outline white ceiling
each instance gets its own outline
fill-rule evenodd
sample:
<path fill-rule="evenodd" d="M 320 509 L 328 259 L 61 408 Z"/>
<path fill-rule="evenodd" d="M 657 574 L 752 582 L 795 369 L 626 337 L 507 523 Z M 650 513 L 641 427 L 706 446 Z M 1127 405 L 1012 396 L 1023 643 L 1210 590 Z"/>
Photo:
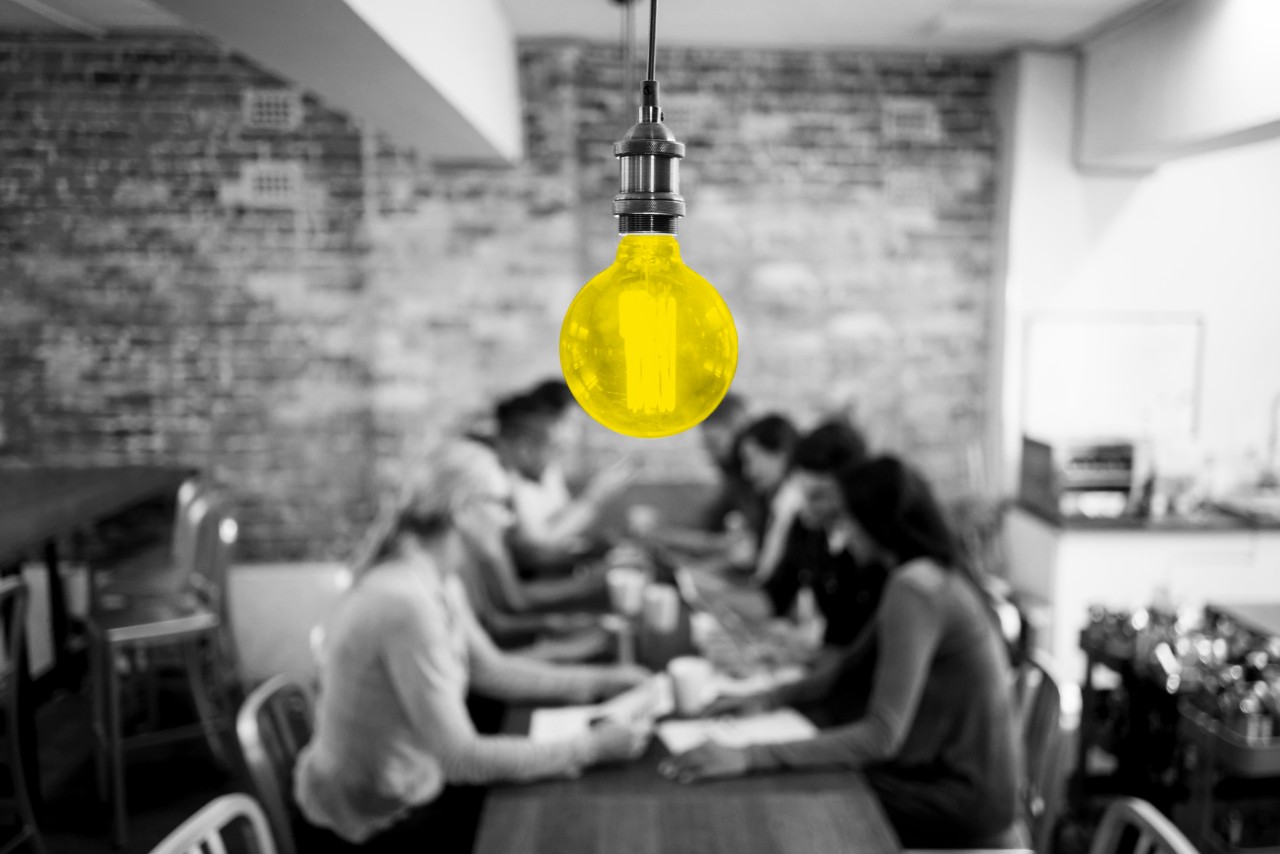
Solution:
<path fill-rule="evenodd" d="M 1073 43 L 1108 20 L 1155 0 L 667 0 L 659 4 L 658 43 L 716 46 L 835 47 L 945 51 L 995 51 L 1023 45 L 1065 45 Z M 183 29 L 182 20 L 144 0 L 0 0 L 0 28 L 76 31 L 91 35 L 115 29 Z M 559 36 L 619 40 L 624 9 L 619 0 L 501 0 L 516 36 L 547 37 Z M 639 40 L 648 30 L 648 2 L 633 0 L 632 11 Z M 415 5 L 426 0 L 404 0 Z"/>

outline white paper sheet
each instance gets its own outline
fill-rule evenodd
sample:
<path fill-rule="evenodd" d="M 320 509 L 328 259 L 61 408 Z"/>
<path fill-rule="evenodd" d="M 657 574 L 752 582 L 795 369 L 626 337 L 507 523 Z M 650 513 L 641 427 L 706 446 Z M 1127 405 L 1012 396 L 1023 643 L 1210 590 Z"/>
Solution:
<path fill-rule="evenodd" d="M 813 724 L 793 709 L 783 708 L 765 713 L 740 717 L 661 722 L 657 727 L 657 733 L 666 748 L 673 754 L 682 753 L 709 740 L 731 747 L 740 747 L 749 744 L 776 743 L 810 738 L 818 732 Z"/>
<path fill-rule="evenodd" d="M 536 742 L 554 741 L 574 738 L 585 734 L 589 728 L 591 719 L 597 714 L 597 706 L 570 706 L 568 707 L 542 708 L 534 710 L 530 723 L 529 738 Z"/>
<path fill-rule="evenodd" d="M 529 735 L 533 741 L 548 741 L 576 737 L 586 733 L 594 720 L 607 719 L 629 724 L 647 724 L 673 711 L 674 703 L 670 677 L 660 672 L 640 684 L 600 704 L 535 709 L 531 717 Z"/>

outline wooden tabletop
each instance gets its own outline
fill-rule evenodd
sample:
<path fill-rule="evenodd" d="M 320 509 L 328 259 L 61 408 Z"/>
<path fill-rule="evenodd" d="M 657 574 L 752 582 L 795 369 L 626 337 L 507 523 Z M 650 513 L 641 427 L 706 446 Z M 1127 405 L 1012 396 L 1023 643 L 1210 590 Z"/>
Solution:
<path fill-rule="evenodd" d="M 655 738 L 645 756 L 631 764 L 590 769 L 579 779 L 497 787 L 490 792 L 480 823 L 476 854 L 506 854 L 517 851 L 532 854 L 694 854 L 896 854 L 902 850 L 876 798 L 860 774 L 853 772 L 785 773 L 683 785 L 664 779 L 657 771 L 658 762 L 668 754 Z M 507 731 L 527 732 L 528 710 L 513 713 Z"/>
<path fill-rule="evenodd" d="M 191 469 L 159 466 L 121 466 L 82 468 L 41 466 L 25 468 L 0 468 L 0 566 L 13 561 L 52 538 L 104 519 L 152 499 L 174 494 L 182 481 L 193 473 Z"/>

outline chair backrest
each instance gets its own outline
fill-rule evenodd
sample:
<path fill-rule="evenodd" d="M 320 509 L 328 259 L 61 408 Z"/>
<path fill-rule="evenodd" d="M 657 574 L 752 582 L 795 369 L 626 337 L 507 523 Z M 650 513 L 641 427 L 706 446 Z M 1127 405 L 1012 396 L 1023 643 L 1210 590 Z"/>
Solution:
<path fill-rule="evenodd" d="M 221 796 L 207 804 L 172 832 L 152 849 L 151 854 L 221 854 L 227 851 L 246 851 L 250 854 L 277 854 L 263 811 L 254 799 L 242 793 L 234 793 Z M 227 845 L 226 836 L 231 833 L 242 833 L 240 844 Z"/>
<path fill-rule="evenodd" d="M 180 565 L 184 557 L 190 558 L 194 551 L 193 532 L 188 520 L 192 504 L 202 491 L 200 481 L 192 476 L 182 483 L 177 492 L 171 545 L 172 557 Z"/>
<path fill-rule="evenodd" d="M 193 514 L 198 516 L 195 534 L 195 550 L 191 573 L 186 584 L 200 599 L 203 604 L 225 619 L 227 618 L 227 579 L 238 537 L 238 525 L 211 496 L 205 495 L 196 499 L 193 505 Z"/>
<path fill-rule="evenodd" d="M 1198 854 L 1197 849 L 1175 825 L 1147 801 L 1127 797 L 1117 799 L 1109 805 L 1098 827 L 1089 850 L 1089 854 Z"/>
<path fill-rule="evenodd" d="M 1054 829 L 1059 816 L 1064 782 L 1063 762 L 1066 750 L 1066 739 L 1061 720 L 1061 690 L 1051 667 L 1040 653 L 1033 653 L 1024 667 L 1021 679 L 1020 716 L 1024 770 L 1022 804 L 1031 837 L 1032 848 L 1041 854 L 1047 854 L 1052 846 Z"/>
<path fill-rule="evenodd" d="M 244 701 L 237 716 L 236 731 L 251 783 L 268 816 L 280 854 L 295 854 L 293 824 L 297 810 L 293 795 L 293 770 L 298 754 L 310 739 L 314 725 L 314 697 L 306 683 L 292 675 L 277 675 L 258 686 Z"/>

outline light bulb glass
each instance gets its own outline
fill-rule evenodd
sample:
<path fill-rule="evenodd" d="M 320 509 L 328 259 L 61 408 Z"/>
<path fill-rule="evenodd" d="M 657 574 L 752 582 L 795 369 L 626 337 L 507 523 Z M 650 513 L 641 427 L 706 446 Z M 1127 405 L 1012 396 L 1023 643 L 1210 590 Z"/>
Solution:
<path fill-rule="evenodd" d="M 731 384 L 736 369 L 738 350 L 736 330 L 728 307 L 710 283 L 683 263 L 675 236 L 663 234 L 626 234 L 620 241 L 614 264 L 591 279 L 572 301 L 563 321 L 560 342 L 561 366 L 568 385 L 578 402 L 599 424 L 629 436 L 652 438 L 674 435 L 698 424 L 717 407 Z"/>

